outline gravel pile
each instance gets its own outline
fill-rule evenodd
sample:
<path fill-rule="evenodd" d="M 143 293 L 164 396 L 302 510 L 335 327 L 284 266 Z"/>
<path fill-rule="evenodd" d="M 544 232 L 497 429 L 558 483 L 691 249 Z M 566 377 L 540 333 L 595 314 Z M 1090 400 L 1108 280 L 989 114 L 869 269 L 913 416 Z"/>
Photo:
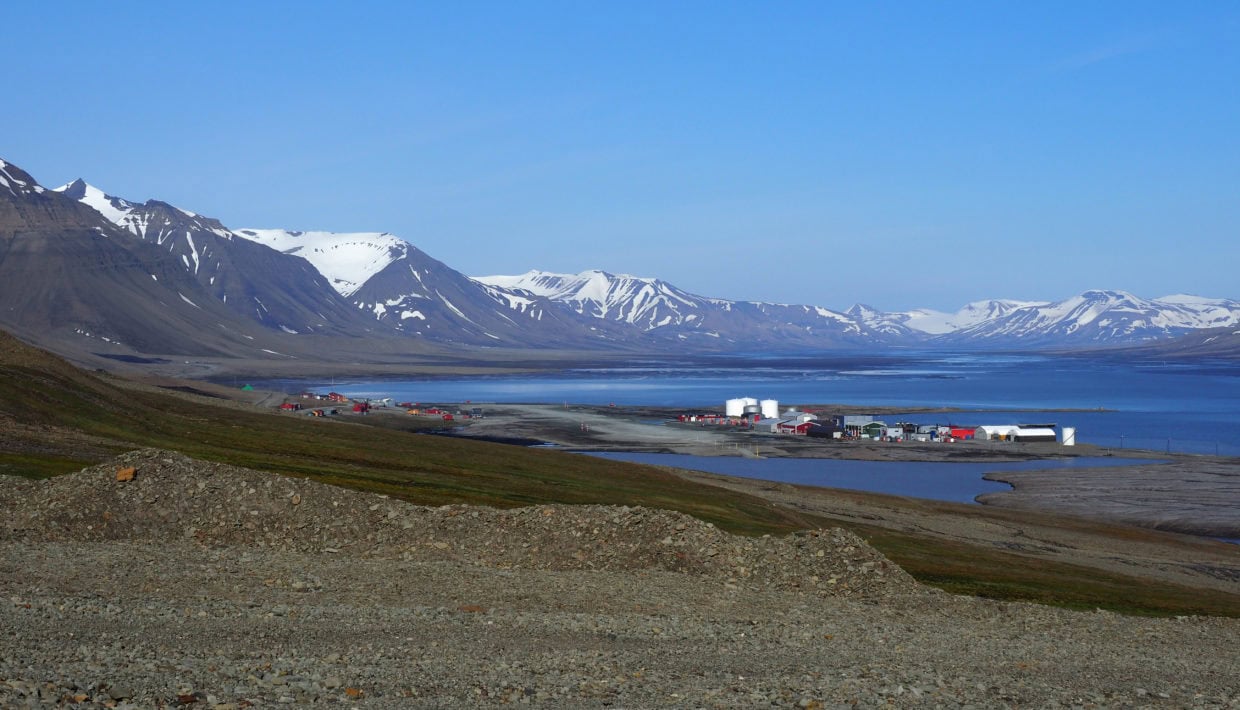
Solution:
<path fill-rule="evenodd" d="M 381 496 L 219 464 L 198 461 L 173 452 L 149 449 L 128 453 L 112 462 L 61 477 L 27 484 L 4 492 L 11 514 L 0 534 L 13 540 L 98 541 L 138 541 L 183 539 L 211 546 L 253 546 L 284 551 L 321 552 L 409 560 L 446 560 L 498 567 L 548 570 L 671 571 L 725 578 L 734 584 L 809 591 L 830 596 L 872 596 L 914 592 L 918 586 L 910 576 L 852 533 L 839 529 L 814 531 L 789 537 L 752 539 L 731 535 L 693 517 L 673 512 L 636 507 L 548 505 L 508 510 L 469 506 L 422 507 Z M 133 468 L 133 479 L 120 483 L 116 472 Z"/>
<path fill-rule="evenodd" d="M 926 590 L 851 534 L 828 530 L 789 538 L 739 539 L 686 516 L 640 508 L 543 506 L 506 512 L 459 506 L 431 508 L 148 450 L 74 475 L 43 482 L 3 480 L 0 499 L 0 707 L 184 707 L 223 710 L 269 706 L 456 707 L 517 705 L 561 708 L 942 707 L 1240 707 L 1239 623 L 1226 618 L 1141 619 L 964 598 Z M 134 468 L 134 480 L 117 482 L 117 470 Z"/>

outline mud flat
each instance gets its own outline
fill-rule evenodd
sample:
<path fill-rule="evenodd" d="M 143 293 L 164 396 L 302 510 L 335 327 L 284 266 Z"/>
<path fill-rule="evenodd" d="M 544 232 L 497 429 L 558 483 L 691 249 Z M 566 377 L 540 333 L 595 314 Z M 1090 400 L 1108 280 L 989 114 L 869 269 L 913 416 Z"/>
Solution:
<path fill-rule="evenodd" d="M 857 529 L 911 534 L 951 546 L 961 544 L 1017 555 L 1015 559 L 1044 560 L 1125 575 L 1240 594 L 1240 546 L 1198 536 L 1137 528 L 1082 513 L 1057 511 L 1033 507 L 1023 509 L 963 504 L 848 490 L 790 484 L 668 468 L 688 480 L 720 486 L 765 498 L 774 505 L 786 507 Z"/>
<path fill-rule="evenodd" d="M 987 474 L 985 479 L 1004 482 L 1013 486 L 1014 491 L 982 494 L 977 501 L 988 505 L 1029 510 L 1052 510 L 1062 513 L 1196 535 L 1233 539 L 1240 538 L 1240 462 L 1229 458 L 1203 457 L 1183 457 L 1167 463 L 1137 465 L 1109 468 L 1074 469 L 1068 475 L 1061 471 L 1006 471 Z"/>

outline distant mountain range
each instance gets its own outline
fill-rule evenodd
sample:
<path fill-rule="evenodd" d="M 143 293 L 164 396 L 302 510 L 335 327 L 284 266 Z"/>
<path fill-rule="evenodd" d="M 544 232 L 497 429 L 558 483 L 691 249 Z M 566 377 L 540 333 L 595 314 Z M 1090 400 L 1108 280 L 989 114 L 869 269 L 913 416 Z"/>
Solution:
<path fill-rule="evenodd" d="M 275 229 L 229 229 L 218 221 L 156 200 L 138 203 L 115 197 L 80 180 L 50 191 L 14 165 L 0 162 L 0 325 L 46 341 L 90 340 L 96 346 L 143 353 L 232 357 L 350 359 L 366 352 L 394 358 L 412 353 L 449 352 L 462 347 L 673 355 L 677 354 L 913 347 L 919 348 L 1058 349 L 1148 344 L 1207 331 L 1226 341 L 1226 329 L 1240 327 L 1240 301 L 1179 295 L 1147 300 L 1121 291 L 1088 291 L 1058 302 L 991 300 L 969 304 L 952 314 L 925 309 L 888 313 L 859 304 L 843 312 L 816 306 L 726 300 L 690 294 L 663 280 L 591 271 L 571 275 L 532 271 L 523 275 L 467 277 L 392 234 L 300 232 Z M 1211 353 L 1229 352 L 1217 344 Z"/>

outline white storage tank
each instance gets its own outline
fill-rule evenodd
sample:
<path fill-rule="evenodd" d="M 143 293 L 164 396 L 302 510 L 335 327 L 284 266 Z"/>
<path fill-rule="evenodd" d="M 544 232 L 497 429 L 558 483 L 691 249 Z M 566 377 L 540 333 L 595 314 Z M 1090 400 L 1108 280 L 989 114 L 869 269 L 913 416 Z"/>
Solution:
<path fill-rule="evenodd" d="M 760 411 L 764 418 L 776 418 L 779 413 L 779 404 L 777 400 L 771 399 L 767 399 L 760 402 Z"/>
<path fill-rule="evenodd" d="M 746 397 L 742 399 L 746 407 L 753 406 L 759 406 L 759 400 L 755 398 L 750 397 Z"/>
<path fill-rule="evenodd" d="M 1075 437 L 1076 431 L 1075 427 L 1062 427 L 1062 445 L 1067 446 L 1075 446 Z"/>
<path fill-rule="evenodd" d="M 733 398 L 725 401 L 725 415 L 729 417 L 741 417 L 744 411 L 745 401 L 743 398 Z"/>

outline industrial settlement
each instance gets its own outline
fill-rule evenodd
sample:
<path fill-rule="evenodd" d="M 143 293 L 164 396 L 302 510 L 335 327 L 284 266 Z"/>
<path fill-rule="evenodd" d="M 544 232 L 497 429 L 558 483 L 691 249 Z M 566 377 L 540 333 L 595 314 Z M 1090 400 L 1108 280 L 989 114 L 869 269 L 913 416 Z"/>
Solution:
<path fill-rule="evenodd" d="M 909 441 L 948 443 L 967 440 L 1029 442 L 1061 442 L 1065 445 L 1075 445 L 1075 427 L 1062 427 L 1062 439 L 1056 429 L 1057 423 L 990 424 L 976 425 L 895 423 L 890 425 L 870 415 L 821 414 L 792 408 L 781 411 L 778 400 L 743 397 L 726 400 L 723 414 L 711 413 L 681 414 L 678 421 L 706 426 L 744 427 L 757 432 L 839 439 L 864 439 L 894 442 Z"/>

